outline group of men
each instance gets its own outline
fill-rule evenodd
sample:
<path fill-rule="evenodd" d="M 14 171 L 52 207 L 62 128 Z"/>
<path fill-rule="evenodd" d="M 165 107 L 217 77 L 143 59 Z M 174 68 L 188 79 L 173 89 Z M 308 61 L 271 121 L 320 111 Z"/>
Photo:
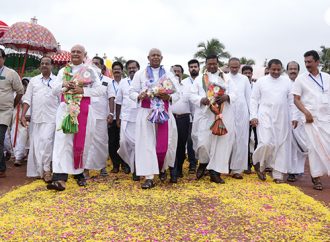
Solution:
<path fill-rule="evenodd" d="M 59 71 L 57 77 L 52 74 L 52 59 L 46 56 L 41 59 L 40 69 L 41 74 L 31 79 L 22 98 L 24 88 L 17 74 L 12 70 L 4 66 L 5 52 L 1 50 L 0 65 L 0 176 L 5 177 L 5 164 L 3 150 L 5 133 L 11 122 L 14 108 L 21 104 L 20 125 L 29 129 L 29 149 L 27 169 L 27 176 L 44 178 L 49 190 L 65 191 L 68 174 L 73 174 L 79 186 L 86 186 L 86 180 L 89 176 L 89 170 L 99 170 L 101 176 L 108 176 L 106 168 L 109 155 L 113 164 L 112 173 L 118 173 L 121 169 L 126 173 L 133 173 L 133 181 L 139 181 L 141 177 L 146 177 L 141 186 L 145 190 L 155 186 L 154 178 L 156 174 L 163 183 L 167 178 L 168 169 L 171 183 L 177 183 L 179 178 L 183 177 L 183 165 L 188 150 L 189 164 L 189 173 L 196 173 L 197 179 L 201 179 L 205 174 L 209 174 L 211 182 L 225 183 L 220 174 L 229 174 L 235 179 L 243 179 L 242 173 L 251 173 L 252 165 L 260 180 L 266 180 L 266 171 L 270 170 L 275 183 L 284 183 L 284 174 L 288 174 L 287 181 L 296 181 L 297 175 L 304 172 L 305 161 L 308 156 L 314 190 L 322 190 L 321 176 L 330 174 L 330 76 L 318 70 L 319 56 L 316 51 L 307 51 L 304 56 L 307 72 L 298 77 L 300 67 L 298 63 L 293 61 L 287 64 L 287 78 L 283 73 L 283 66 L 279 59 L 271 59 L 268 64 L 269 74 L 256 80 L 252 80 L 253 70 L 251 66 L 241 66 L 238 58 L 231 58 L 228 63 L 229 73 L 223 73 L 219 66 L 219 61 L 216 55 L 207 56 L 204 71 L 200 74 L 200 64 L 195 58 L 188 62 L 190 76 L 183 80 L 184 68 L 180 65 L 174 65 L 167 71 L 161 64 L 163 56 L 159 49 L 151 49 L 148 54 L 149 65 L 141 70 L 138 61 L 131 60 L 126 63 L 128 78 L 123 78 L 124 66 L 119 61 L 112 64 L 113 79 L 106 76 L 103 59 L 96 56 L 92 59 L 93 65 L 84 63 L 86 52 L 84 46 L 76 45 L 71 48 L 71 63 Z M 171 82 L 173 91 L 150 94 L 151 89 L 160 84 L 163 80 Z M 75 123 L 77 127 L 74 132 L 68 131 L 63 122 L 68 115 L 71 123 Z M 210 96 L 210 87 L 222 88 L 224 92 L 220 95 Z M 150 117 L 155 114 L 163 117 L 163 121 L 155 121 Z M 223 133 L 215 133 L 209 127 L 222 128 Z M 77 76 L 83 79 L 77 82 Z"/>

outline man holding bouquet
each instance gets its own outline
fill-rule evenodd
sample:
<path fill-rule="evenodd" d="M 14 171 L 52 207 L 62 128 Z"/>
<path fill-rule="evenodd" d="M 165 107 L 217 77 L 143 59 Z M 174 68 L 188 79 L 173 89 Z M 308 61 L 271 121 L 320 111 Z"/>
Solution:
<path fill-rule="evenodd" d="M 56 115 L 56 129 L 53 153 L 53 176 L 52 183 L 47 185 L 47 189 L 61 191 L 65 190 L 66 182 L 68 178 L 68 174 L 74 174 L 79 186 L 86 186 L 86 181 L 83 174 L 84 168 L 84 162 L 87 157 L 88 147 L 84 146 L 89 143 L 85 138 L 88 133 L 87 126 L 87 119 L 93 118 L 92 112 L 89 112 L 90 102 L 90 97 L 99 97 L 105 95 L 105 90 L 102 86 L 98 75 L 95 69 L 83 63 L 86 53 L 85 48 L 80 45 L 74 45 L 71 50 L 71 63 L 60 70 L 53 89 L 53 94 L 57 95 L 61 94 L 61 102 Z"/>
<path fill-rule="evenodd" d="M 166 180 L 166 169 L 169 167 L 174 167 L 177 143 L 177 129 L 174 117 L 169 108 L 171 104 L 179 99 L 178 95 L 175 91 L 176 82 L 172 73 L 165 70 L 161 65 L 162 55 L 160 50 L 155 48 L 150 50 L 148 56 L 149 64 L 146 68 L 142 69 L 135 73 L 131 86 L 130 93 L 130 98 L 140 105 L 137 115 L 136 122 L 135 150 L 136 176 L 145 176 L 146 180 L 142 185 L 142 189 L 149 189 L 155 186 L 153 179 L 155 174 L 159 174 L 160 181 Z"/>
<path fill-rule="evenodd" d="M 219 174 L 224 173 L 229 173 L 229 160 L 234 142 L 234 116 L 233 103 L 236 99 L 234 83 L 229 80 L 225 80 L 223 73 L 219 68 L 218 63 L 218 57 L 215 55 L 211 55 L 206 58 L 206 70 L 201 79 L 195 80 L 192 89 L 191 101 L 196 107 L 192 131 L 192 136 L 195 150 L 200 162 L 196 175 L 198 179 L 202 178 L 205 172 L 206 168 L 210 171 L 210 176 L 211 182 L 220 183 L 225 183 Z"/>

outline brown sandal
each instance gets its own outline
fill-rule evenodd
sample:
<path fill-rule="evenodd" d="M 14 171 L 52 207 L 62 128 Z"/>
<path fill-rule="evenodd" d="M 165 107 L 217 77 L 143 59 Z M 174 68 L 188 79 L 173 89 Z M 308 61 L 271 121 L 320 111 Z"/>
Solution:
<path fill-rule="evenodd" d="M 60 183 L 62 182 L 57 181 L 53 181 L 53 182 L 47 185 L 47 189 L 49 190 L 64 191 L 65 189 L 65 187 Z"/>
<path fill-rule="evenodd" d="M 314 185 L 313 184 L 313 189 L 317 190 L 321 190 L 319 191 L 323 190 L 323 187 L 321 181 L 319 177 L 315 177 L 317 178 L 312 178 L 312 181 Z"/>

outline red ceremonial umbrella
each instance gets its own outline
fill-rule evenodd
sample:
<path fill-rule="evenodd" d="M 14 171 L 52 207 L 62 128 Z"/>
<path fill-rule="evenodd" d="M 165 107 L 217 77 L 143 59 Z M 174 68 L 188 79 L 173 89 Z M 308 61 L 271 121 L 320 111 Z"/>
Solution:
<path fill-rule="evenodd" d="M 55 64 L 57 64 L 61 66 L 62 65 L 64 65 L 68 63 L 69 61 L 70 63 L 71 57 L 71 53 L 67 51 L 62 50 L 60 51 L 56 54 L 52 55 L 51 57 Z"/>
<path fill-rule="evenodd" d="M 53 53 L 57 52 L 58 48 L 57 42 L 52 33 L 46 28 L 38 24 L 36 18 L 32 18 L 30 23 L 28 22 L 19 22 L 12 25 L 0 40 L 0 44 L 4 45 L 5 47 L 14 49 L 18 51 L 25 51 L 24 61 L 19 74 L 22 77 L 24 73 L 27 55 L 29 53 L 36 53 L 40 54 Z"/>
<path fill-rule="evenodd" d="M 3 36 L 8 29 L 9 28 L 7 24 L 0 20 L 0 38 Z"/>

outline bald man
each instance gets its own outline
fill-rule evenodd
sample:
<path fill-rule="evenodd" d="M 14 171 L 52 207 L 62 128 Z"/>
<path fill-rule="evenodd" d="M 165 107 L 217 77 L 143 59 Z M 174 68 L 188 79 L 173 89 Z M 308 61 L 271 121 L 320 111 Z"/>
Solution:
<path fill-rule="evenodd" d="M 166 180 L 166 170 L 169 166 L 171 170 L 171 175 L 173 175 L 173 170 L 175 159 L 177 143 L 177 129 L 174 117 L 169 107 L 173 103 L 179 99 L 178 93 L 170 94 L 163 94 L 158 96 L 165 109 L 169 116 L 169 120 L 165 121 L 163 124 L 159 123 L 153 123 L 148 121 L 148 117 L 152 111 L 152 101 L 155 99 L 147 95 L 147 91 L 163 77 L 170 78 L 175 86 L 177 81 L 176 81 L 172 73 L 165 70 L 161 64 L 163 58 L 160 50 L 155 48 L 150 50 L 148 58 L 150 64 L 145 68 L 135 73 L 131 86 L 130 93 L 130 97 L 139 107 L 136 119 L 136 126 L 135 141 L 136 139 L 135 150 L 136 175 L 146 177 L 145 181 L 142 185 L 142 189 L 149 189 L 155 186 L 153 179 L 154 179 L 154 175 L 158 174 L 161 181 Z"/>
<path fill-rule="evenodd" d="M 84 168 L 84 163 L 88 155 L 88 151 L 91 143 L 91 139 L 88 125 L 88 119 L 93 119 L 93 111 L 90 113 L 90 97 L 100 97 L 105 95 L 106 90 L 102 87 L 99 76 L 94 68 L 83 63 L 86 53 L 85 48 L 81 45 L 74 45 L 71 50 L 71 64 L 61 69 L 58 74 L 53 90 L 53 94 L 57 95 L 61 95 L 61 102 L 56 115 L 56 129 L 53 153 L 53 176 L 52 183 L 47 185 L 47 189 L 61 191 L 65 190 L 68 174 L 74 174 L 79 186 L 86 186 L 86 181 L 83 174 Z M 62 126 L 63 120 L 68 114 L 69 104 L 71 97 L 77 99 L 81 98 L 79 102 L 79 114 L 77 118 L 79 124 L 77 133 Z M 92 83 L 81 85 L 77 85 L 76 76 L 80 76 L 79 80 L 84 80 L 85 83 L 89 78 Z"/>

